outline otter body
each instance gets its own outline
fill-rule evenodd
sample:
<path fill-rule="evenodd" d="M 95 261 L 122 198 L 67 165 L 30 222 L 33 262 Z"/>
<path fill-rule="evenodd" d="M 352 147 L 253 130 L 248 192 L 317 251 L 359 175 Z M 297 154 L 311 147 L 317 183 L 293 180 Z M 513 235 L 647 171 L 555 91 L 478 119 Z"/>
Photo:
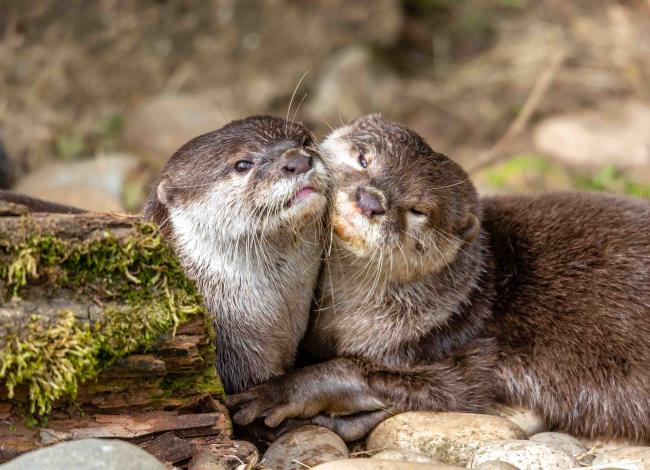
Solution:
<path fill-rule="evenodd" d="M 327 362 L 308 366 L 232 399 L 241 409 L 233 419 L 242 424 L 261 414 L 272 427 L 287 417 L 311 417 L 350 440 L 357 439 L 392 412 L 415 410 L 484 412 L 496 402 L 528 406 L 538 411 L 551 426 L 579 435 L 650 439 L 650 272 L 650 205 L 647 201 L 597 194 L 552 194 L 479 198 L 466 173 L 451 160 L 432 151 L 415 132 L 371 115 L 335 131 L 322 145 L 330 161 L 336 187 L 331 220 L 336 234 L 321 284 L 322 298 L 304 342 L 309 351 Z"/>
<path fill-rule="evenodd" d="M 310 134 L 302 125 L 273 117 L 257 116 L 233 122 L 218 130 L 196 138 L 185 145 L 168 161 L 145 208 L 145 216 L 155 221 L 174 248 L 187 274 L 196 281 L 214 321 L 217 338 L 217 367 L 227 392 L 236 392 L 285 372 L 292 367 L 297 346 L 306 328 L 314 289 L 321 260 L 323 226 L 328 186 L 328 175 Z"/>

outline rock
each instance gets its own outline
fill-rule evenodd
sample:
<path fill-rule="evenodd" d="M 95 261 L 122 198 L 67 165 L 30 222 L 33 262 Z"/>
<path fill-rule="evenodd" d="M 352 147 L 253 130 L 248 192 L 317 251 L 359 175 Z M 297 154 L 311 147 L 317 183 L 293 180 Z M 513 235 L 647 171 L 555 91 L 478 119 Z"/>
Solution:
<path fill-rule="evenodd" d="M 500 461 L 492 460 L 494 461 L 489 461 L 479 464 L 476 468 L 476 470 L 519 470 L 518 468 L 508 463 Z"/>
<path fill-rule="evenodd" d="M 200 451 L 193 456 L 188 465 L 188 470 L 228 470 L 228 466 L 216 455 L 211 452 L 207 451 Z"/>
<path fill-rule="evenodd" d="M 297 428 L 283 434 L 268 448 L 261 461 L 262 466 L 273 469 L 294 470 L 302 470 L 328 461 L 348 458 L 349 454 L 346 444 L 339 436 L 325 428 L 310 425 Z"/>
<path fill-rule="evenodd" d="M 157 96 L 145 101 L 128 116 L 124 133 L 124 139 L 127 146 L 136 153 L 143 156 L 155 169 L 160 169 L 179 147 L 191 139 L 207 132 L 220 128 L 228 122 L 240 118 L 245 117 L 244 113 L 236 112 L 227 105 L 203 95 L 170 95 Z"/>
<path fill-rule="evenodd" d="M 558 432 L 545 432 L 533 435 L 529 439 L 534 442 L 545 444 L 558 449 L 575 458 L 587 452 L 587 448 L 577 439 L 567 434 Z"/>
<path fill-rule="evenodd" d="M 404 461 L 419 463 L 439 463 L 438 461 L 430 457 L 414 452 L 399 450 L 386 450 L 372 456 L 371 458 L 383 460 Z"/>
<path fill-rule="evenodd" d="M 60 162 L 49 164 L 35 171 L 18 183 L 15 190 L 28 195 L 53 201 L 68 205 L 96 211 L 120 211 L 124 208 L 121 202 L 124 185 L 130 174 L 137 170 L 139 163 L 135 157 L 127 154 L 101 155 L 91 159 L 72 162 Z"/>
<path fill-rule="evenodd" d="M 548 431 L 548 428 L 542 417 L 534 411 L 523 407 L 514 407 L 503 405 L 497 405 L 490 411 L 494 414 L 509 420 L 516 424 L 525 432 L 527 436 Z"/>
<path fill-rule="evenodd" d="M 556 157 L 574 166 L 599 167 L 610 165 L 629 168 L 642 168 L 650 165 L 650 105 L 637 101 L 629 101 L 622 103 L 617 100 L 602 105 L 597 109 L 557 116 L 546 119 L 538 125 L 534 132 L 535 145 L 540 152 Z"/>
<path fill-rule="evenodd" d="M 5 464 L 0 465 L 0 469 L 6 470 L 44 469 L 53 470 L 166 470 L 165 465 L 160 462 L 147 452 L 132 444 L 118 440 L 85 439 L 81 440 L 70 441 L 33 451 L 16 458 Z"/>
<path fill-rule="evenodd" d="M 465 468 L 461 466 L 451 465 L 440 463 L 421 463 L 380 460 L 369 458 L 359 458 L 357 459 L 350 459 L 333 461 L 313 467 L 314 470 L 459 470 Z"/>
<path fill-rule="evenodd" d="M 391 417 L 377 426 L 367 438 L 366 450 L 395 449 L 421 453 L 446 463 L 453 464 L 468 462 L 476 450 L 485 443 L 494 441 L 526 438 L 525 433 L 516 425 L 510 421 L 496 416 L 464 413 L 408 412 Z"/>
<path fill-rule="evenodd" d="M 556 470 L 573 468 L 579 466 L 576 460 L 562 451 L 548 445 L 525 440 L 508 440 L 510 441 L 493 442 L 484 445 L 476 451 L 468 468 L 476 469 L 482 463 L 495 460 L 508 463 L 522 470 Z"/>
<path fill-rule="evenodd" d="M 632 470 L 650 470 L 650 447 L 638 446 L 632 446 L 611 450 L 598 454 L 591 464 L 594 466 L 610 464 L 612 468 L 623 468 Z"/>
<path fill-rule="evenodd" d="M 324 120 L 335 126 L 341 124 L 341 119 L 347 121 L 368 113 L 384 109 L 390 109 L 396 100 L 399 92 L 399 81 L 395 75 L 375 57 L 369 48 L 357 45 L 348 47 L 340 51 L 324 64 L 313 93 L 305 108 L 306 115 L 311 120 L 319 124 Z"/>
<path fill-rule="evenodd" d="M 628 440 L 620 438 L 610 439 L 596 439 L 582 438 L 580 440 L 587 449 L 595 454 L 600 454 L 611 450 L 615 450 L 620 448 L 627 447 L 645 446 L 650 445 L 650 442 L 641 444 Z"/>

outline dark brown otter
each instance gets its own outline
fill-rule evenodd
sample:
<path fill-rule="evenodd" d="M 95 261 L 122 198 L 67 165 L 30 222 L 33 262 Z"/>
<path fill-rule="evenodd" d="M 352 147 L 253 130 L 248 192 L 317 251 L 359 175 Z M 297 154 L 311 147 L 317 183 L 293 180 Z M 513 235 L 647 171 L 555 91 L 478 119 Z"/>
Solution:
<path fill-rule="evenodd" d="M 552 427 L 578 435 L 650 440 L 650 204 L 646 201 L 601 194 L 575 193 L 494 197 L 480 200 L 466 173 L 451 160 L 435 152 L 414 132 L 373 114 L 337 130 L 322 144 L 338 186 L 333 209 L 334 245 L 321 282 L 322 302 L 312 321 L 305 343 L 311 352 L 329 361 L 293 371 L 285 376 L 231 398 L 231 405 L 241 407 L 233 419 L 243 424 L 261 415 L 273 427 L 288 417 L 310 418 L 339 432 L 346 439 L 359 438 L 388 413 L 410 410 L 481 411 L 497 401 L 536 409 Z"/>
<path fill-rule="evenodd" d="M 0 200 L 21 205 L 28 208 L 31 212 L 40 213 L 52 213 L 75 214 L 88 212 L 84 210 L 50 201 L 31 197 L 26 195 L 10 191 L 0 189 Z"/>
<path fill-rule="evenodd" d="M 299 341 L 306 330 L 312 298 L 321 262 L 323 226 L 329 188 L 329 176 L 310 131 L 300 124 L 269 116 L 254 116 L 230 123 L 220 129 L 195 138 L 180 148 L 166 164 L 145 207 L 144 215 L 157 223 L 165 237 L 170 241 L 188 276 L 195 280 L 214 322 L 217 338 L 217 367 L 227 392 L 236 392 L 284 373 L 292 367 Z"/>

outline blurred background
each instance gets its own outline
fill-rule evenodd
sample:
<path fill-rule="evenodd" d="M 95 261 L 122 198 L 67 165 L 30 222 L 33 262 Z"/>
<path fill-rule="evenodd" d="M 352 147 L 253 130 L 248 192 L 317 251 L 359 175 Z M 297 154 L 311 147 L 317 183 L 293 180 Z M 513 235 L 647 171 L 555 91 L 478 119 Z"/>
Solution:
<path fill-rule="evenodd" d="M 483 193 L 575 188 L 612 191 L 650 198 L 650 0 L 130 0 L 0 0 L 0 186 L 84 208 L 139 211 L 152 178 L 172 153 L 188 139 L 248 114 L 269 113 L 303 120 L 322 138 L 333 127 L 369 112 L 380 112 L 415 129 L 434 147 L 467 167 Z"/>

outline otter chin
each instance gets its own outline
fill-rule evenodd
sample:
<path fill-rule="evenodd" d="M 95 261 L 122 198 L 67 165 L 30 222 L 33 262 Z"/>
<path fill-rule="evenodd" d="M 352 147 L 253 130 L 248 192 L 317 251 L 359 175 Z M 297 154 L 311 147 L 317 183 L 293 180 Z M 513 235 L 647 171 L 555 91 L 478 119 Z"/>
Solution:
<path fill-rule="evenodd" d="M 288 417 L 309 418 L 351 440 L 358 439 L 389 414 L 411 410 L 485 412 L 497 402 L 536 409 L 550 427 L 581 436 L 650 440 L 650 205 L 649 201 L 594 193 L 554 193 L 480 198 L 464 169 L 448 158 L 432 150 L 417 133 L 401 125 L 371 114 L 336 130 L 321 144 L 334 184 L 331 212 L 335 234 L 319 286 L 321 294 L 303 345 L 313 356 L 326 361 L 289 372 L 282 377 L 231 399 L 240 408 L 233 419 L 243 424 L 261 415 L 271 427 Z"/>
<path fill-rule="evenodd" d="M 145 209 L 145 216 L 155 221 L 174 248 L 186 272 L 196 281 L 215 324 L 217 340 L 217 367 L 227 392 L 236 392 L 281 374 L 291 368 L 298 343 L 306 330 L 312 295 L 320 265 L 323 230 L 330 187 L 329 174 L 311 132 L 301 124 L 269 116 L 254 116 L 229 123 L 220 129 L 195 138 L 183 146 L 169 159 L 157 181 Z"/>

